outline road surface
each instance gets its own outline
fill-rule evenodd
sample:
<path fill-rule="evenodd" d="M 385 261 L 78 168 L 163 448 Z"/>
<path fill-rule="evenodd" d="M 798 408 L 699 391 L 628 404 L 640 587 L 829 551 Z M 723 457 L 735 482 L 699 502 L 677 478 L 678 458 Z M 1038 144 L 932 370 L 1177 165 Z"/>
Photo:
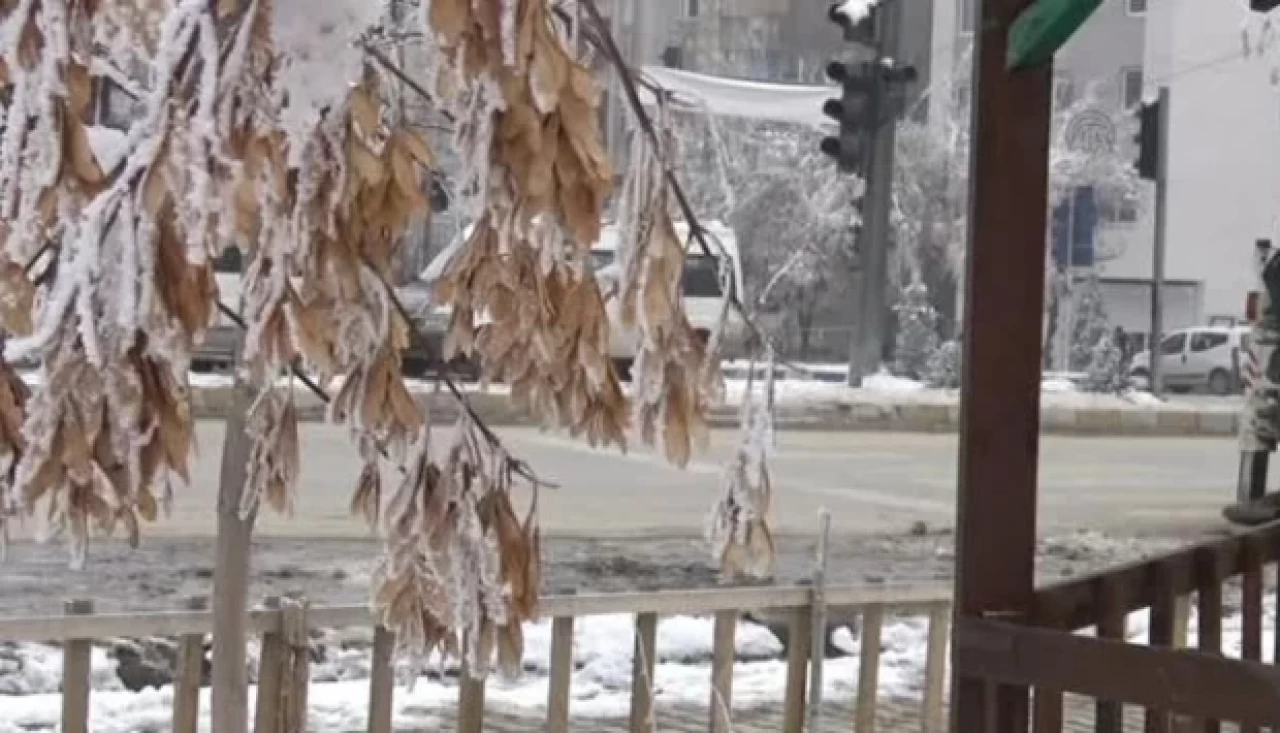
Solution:
<path fill-rule="evenodd" d="M 821 507 L 832 510 L 835 532 L 843 534 L 897 532 L 920 520 L 934 527 L 954 524 L 957 440 L 953 435 L 791 432 L 780 435 L 774 469 L 776 529 L 781 534 L 811 534 Z M 1040 525 L 1042 534 L 1081 528 L 1105 530 L 1160 529 L 1216 523 L 1221 506 L 1230 499 L 1237 457 L 1233 439 L 1151 439 L 1046 437 L 1042 442 Z M 700 535 L 706 513 L 718 493 L 721 466 L 737 438 L 734 431 L 716 431 L 710 452 L 695 460 L 685 471 L 674 469 L 648 450 L 601 452 L 568 438 L 527 429 L 505 429 L 500 432 L 512 451 L 561 488 L 543 492 L 541 503 L 544 530 L 548 535 L 581 538 L 671 537 Z M 348 503 L 360 466 L 343 428 L 309 423 L 302 428 L 303 468 L 296 512 L 292 517 L 266 516 L 260 520 L 259 536 L 353 538 L 368 537 L 367 529 L 348 515 Z M 173 515 L 147 534 L 189 537 L 211 535 L 222 427 L 219 422 L 200 423 L 198 431 L 199 451 L 190 488 L 177 487 Z M 388 487 L 395 487 L 398 476 L 388 475 Z"/>
<path fill-rule="evenodd" d="M 810 577 L 817 511 L 825 505 L 834 515 L 830 578 L 835 583 L 936 585 L 949 583 L 952 574 L 956 437 L 891 433 L 795 433 L 782 434 L 774 466 L 780 583 Z M 701 536 L 703 520 L 718 491 L 719 464 L 732 447 L 733 432 L 716 433 L 710 453 L 680 472 L 647 452 L 601 453 L 564 438 L 528 430 L 502 430 L 510 448 L 562 487 L 541 497 L 546 589 L 622 590 L 640 587 L 704 587 L 717 582 L 716 567 Z M 1236 459 L 1233 441 L 1212 439 L 1088 439 L 1055 437 L 1044 440 L 1038 575 L 1049 581 L 1129 561 L 1141 555 L 1192 542 L 1222 530 L 1219 508 L 1228 497 Z M 219 423 L 201 423 L 193 487 L 177 490 L 173 516 L 143 531 L 142 547 L 132 551 L 118 541 L 94 541 L 86 570 L 69 570 L 64 548 L 17 543 L 0 572 L 0 616 L 57 612 L 65 598 L 95 598 L 103 610 L 172 608 L 181 597 L 210 593 L 214 495 L 222 430 Z M 359 467 L 343 430 L 311 423 L 303 427 L 304 468 L 296 515 L 261 517 L 253 549 L 252 598 L 298 590 L 321 603 L 354 603 L 368 598 L 370 578 L 382 548 L 361 523 L 348 516 L 349 495 Z"/>

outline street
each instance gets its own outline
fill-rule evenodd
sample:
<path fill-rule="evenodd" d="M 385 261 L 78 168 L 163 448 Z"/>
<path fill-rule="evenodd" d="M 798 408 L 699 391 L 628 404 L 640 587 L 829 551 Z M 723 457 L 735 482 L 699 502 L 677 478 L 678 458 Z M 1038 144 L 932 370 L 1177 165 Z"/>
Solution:
<path fill-rule="evenodd" d="M 836 534 L 873 534 L 903 531 L 917 520 L 935 528 L 953 525 L 957 437 L 950 434 L 782 432 L 774 464 L 775 528 L 779 534 L 811 534 L 822 506 L 831 509 Z M 1040 534 L 1079 529 L 1156 531 L 1218 523 L 1219 509 L 1232 497 L 1237 456 L 1233 439 L 1152 439 L 1047 437 L 1042 440 Z M 634 449 L 628 454 L 595 451 L 577 440 L 527 429 L 501 429 L 500 434 L 514 452 L 560 488 L 543 492 L 540 508 L 545 532 L 551 536 L 582 538 L 672 537 L 700 535 L 706 514 L 718 491 L 720 467 L 738 435 L 733 431 L 716 431 L 711 450 L 681 472 L 647 450 Z M 303 474 L 294 517 L 269 514 L 260 519 L 259 536 L 353 538 L 368 537 L 368 529 L 349 515 L 348 505 L 360 464 L 343 428 L 308 423 L 302 427 Z M 176 487 L 173 515 L 144 534 L 190 537 L 212 535 L 222 424 L 209 422 L 198 425 L 199 455 L 194 464 L 194 487 Z M 395 489 L 399 475 L 388 473 L 386 492 Z M 436 441 L 448 440 L 448 428 L 436 430 Z"/>

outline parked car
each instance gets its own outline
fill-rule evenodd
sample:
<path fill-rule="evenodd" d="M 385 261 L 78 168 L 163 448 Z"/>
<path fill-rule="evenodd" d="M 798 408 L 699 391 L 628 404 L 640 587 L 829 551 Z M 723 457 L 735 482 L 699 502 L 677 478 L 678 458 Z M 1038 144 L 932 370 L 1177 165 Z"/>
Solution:
<path fill-rule="evenodd" d="M 1173 391 L 1205 390 L 1213 394 L 1226 395 L 1240 390 L 1236 373 L 1238 352 L 1249 347 L 1250 328 L 1242 326 L 1210 326 L 1174 331 L 1163 338 L 1158 349 L 1163 385 Z M 1149 386 L 1151 376 L 1151 351 L 1145 351 L 1134 356 L 1129 374 L 1138 386 Z"/>

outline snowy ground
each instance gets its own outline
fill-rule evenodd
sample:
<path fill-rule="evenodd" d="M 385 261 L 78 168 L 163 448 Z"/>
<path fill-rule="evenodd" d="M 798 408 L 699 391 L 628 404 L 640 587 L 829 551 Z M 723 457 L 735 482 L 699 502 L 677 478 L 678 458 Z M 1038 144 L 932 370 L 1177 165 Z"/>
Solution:
<path fill-rule="evenodd" d="M 570 711 L 575 719 L 622 718 L 629 708 L 633 621 L 627 615 L 583 618 L 576 627 Z M 309 729 L 318 733 L 337 733 L 365 728 L 370 658 L 367 630 L 328 632 L 314 647 Z M 0 732 L 55 731 L 61 710 L 58 682 L 61 656 L 56 648 L 33 645 L 0 650 Z M 712 622 L 710 618 L 674 617 L 659 623 L 656 706 L 705 706 L 711 698 L 710 669 Z M 115 661 L 107 649 L 94 649 L 91 717 L 96 733 L 143 733 L 167 729 L 172 703 L 171 687 L 126 692 L 115 675 Z M 783 645 L 764 627 L 743 621 L 737 628 L 734 673 L 734 709 L 743 710 L 780 703 L 785 689 L 786 666 Z M 910 698 L 920 695 L 926 658 L 927 621 L 919 616 L 892 619 L 884 626 L 879 689 L 881 697 Z M 491 679 L 485 698 L 491 709 L 540 715 L 546 708 L 551 623 L 543 621 L 526 627 L 526 671 L 516 679 Z M 433 726 L 457 700 L 456 670 L 433 668 L 418 674 L 401 664 L 395 707 L 397 727 Z M 842 654 L 827 661 L 823 695 L 828 699 L 850 699 L 856 690 L 858 660 L 856 636 L 842 627 L 831 638 Z M 1241 650 L 1241 619 L 1238 612 L 1224 619 L 1223 648 L 1227 656 L 1239 657 Z M 1147 643 L 1148 612 L 1131 614 L 1127 636 L 1132 643 Z M 1263 639 L 1264 661 L 1271 661 L 1275 635 L 1268 630 Z M 1264 627 L 1274 628 L 1275 604 L 1271 596 L 1264 614 Z M 202 691 L 202 730 L 208 730 L 208 689 Z M 250 665 L 256 665 L 256 648 L 250 647 Z M 1191 645 L 1196 643 L 1193 615 Z"/>

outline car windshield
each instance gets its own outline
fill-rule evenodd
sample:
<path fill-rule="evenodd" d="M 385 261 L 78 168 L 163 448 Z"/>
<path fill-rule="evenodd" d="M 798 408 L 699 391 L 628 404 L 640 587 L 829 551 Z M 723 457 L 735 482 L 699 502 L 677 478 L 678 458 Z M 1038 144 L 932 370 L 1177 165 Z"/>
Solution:
<path fill-rule="evenodd" d="M 722 296 L 718 263 L 714 258 L 700 254 L 688 256 L 686 260 L 683 279 L 684 294 L 688 297 L 711 298 L 718 298 Z"/>

